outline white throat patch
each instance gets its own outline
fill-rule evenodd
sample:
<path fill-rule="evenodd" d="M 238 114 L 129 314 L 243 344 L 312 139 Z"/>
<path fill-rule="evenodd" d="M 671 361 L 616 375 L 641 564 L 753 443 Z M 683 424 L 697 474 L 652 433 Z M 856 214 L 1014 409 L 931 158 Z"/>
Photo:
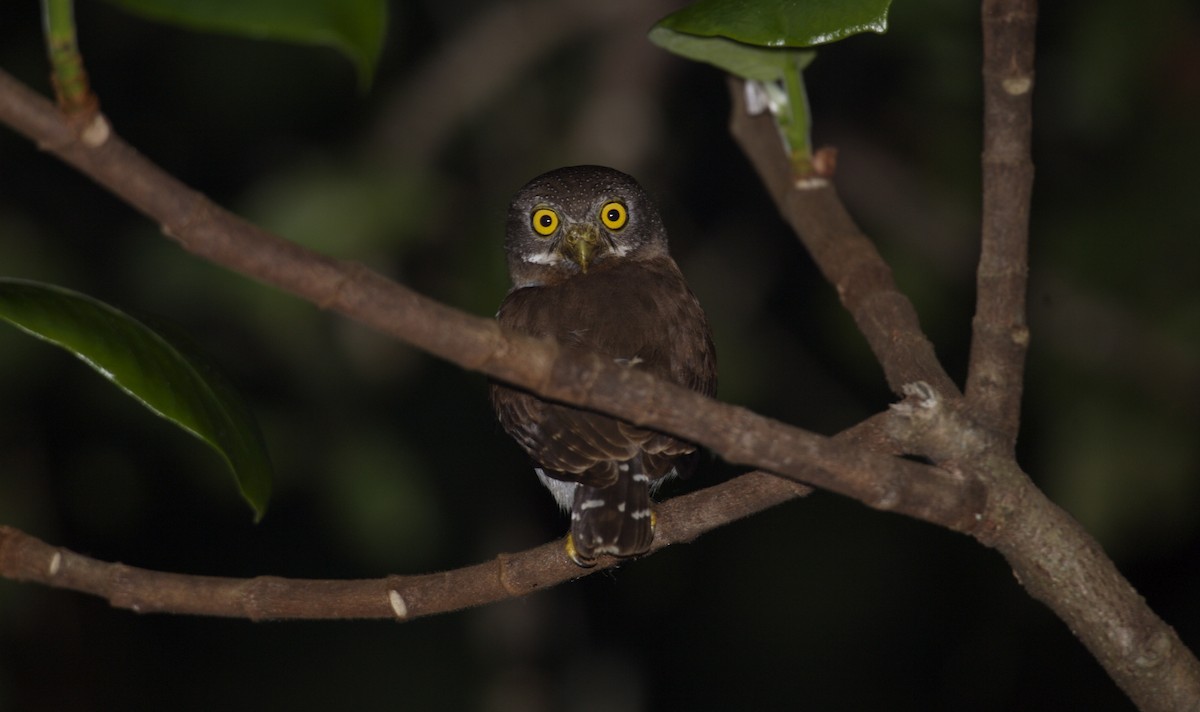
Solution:
<path fill-rule="evenodd" d="M 563 261 L 563 256 L 554 250 L 547 250 L 547 251 L 531 255 L 524 258 L 525 262 L 533 264 L 546 265 L 554 265 Z"/>

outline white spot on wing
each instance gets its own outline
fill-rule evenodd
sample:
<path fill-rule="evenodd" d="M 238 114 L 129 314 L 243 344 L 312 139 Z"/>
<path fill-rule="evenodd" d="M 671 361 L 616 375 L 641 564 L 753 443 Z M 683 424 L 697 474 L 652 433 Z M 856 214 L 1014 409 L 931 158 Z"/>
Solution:
<path fill-rule="evenodd" d="M 62 556 L 61 552 L 55 552 L 52 557 L 49 564 L 49 576 L 55 576 L 60 571 L 62 562 Z"/>
<path fill-rule="evenodd" d="M 589 499 L 582 502 L 579 507 L 581 511 L 585 511 L 589 509 L 601 507 L 605 505 L 605 500 L 601 499 Z"/>

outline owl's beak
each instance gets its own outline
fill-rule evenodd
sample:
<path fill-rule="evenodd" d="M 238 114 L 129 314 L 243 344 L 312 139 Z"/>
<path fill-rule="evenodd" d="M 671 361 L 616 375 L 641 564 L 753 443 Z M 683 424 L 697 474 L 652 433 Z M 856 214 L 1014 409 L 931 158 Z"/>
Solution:
<path fill-rule="evenodd" d="M 567 226 L 559 249 L 563 256 L 576 263 L 582 272 L 586 273 L 589 265 L 595 257 L 603 251 L 606 244 L 601 238 L 597 226 L 589 223 L 577 223 Z"/>

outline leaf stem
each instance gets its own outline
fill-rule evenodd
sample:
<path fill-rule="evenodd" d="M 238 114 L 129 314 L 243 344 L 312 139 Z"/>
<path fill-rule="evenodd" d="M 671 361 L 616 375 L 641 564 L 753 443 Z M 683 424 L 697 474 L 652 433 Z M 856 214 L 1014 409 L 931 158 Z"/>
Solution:
<path fill-rule="evenodd" d="M 784 83 L 788 101 L 789 114 L 785 122 L 782 117 L 776 118 L 781 122 L 788 144 L 790 161 L 794 175 L 798 177 L 812 174 L 812 158 L 810 109 L 803 77 L 803 62 L 797 61 L 786 68 L 783 74 Z"/>
<path fill-rule="evenodd" d="M 90 89 L 82 58 L 77 43 L 73 7 L 73 0 L 42 0 L 43 12 L 43 28 L 52 71 L 51 78 L 57 97 L 59 108 L 67 114 L 82 114 L 94 112 L 98 107 L 98 101 Z"/>

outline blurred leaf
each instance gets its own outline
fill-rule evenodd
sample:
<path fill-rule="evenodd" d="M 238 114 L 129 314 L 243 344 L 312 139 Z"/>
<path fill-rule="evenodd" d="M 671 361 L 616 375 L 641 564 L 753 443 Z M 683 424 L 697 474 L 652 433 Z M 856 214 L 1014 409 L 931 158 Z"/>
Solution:
<path fill-rule="evenodd" d="M 206 442 L 224 458 L 235 476 L 242 494 L 260 520 L 270 494 L 272 467 L 257 424 L 242 399 L 222 375 L 188 345 L 168 339 L 132 317 L 90 297 L 56 286 L 18 279 L 0 278 L 0 318 L 28 333 L 70 351 L 152 411 Z"/>
<path fill-rule="evenodd" d="M 257 223 L 302 245 L 338 256 L 352 256 L 358 259 L 372 251 L 391 250 L 409 243 L 427 239 L 429 215 L 441 208 L 447 188 L 427 172 L 416 175 L 390 169 L 386 170 L 318 159 L 307 159 L 258 181 L 243 199 L 244 211 Z"/>
<path fill-rule="evenodd" d="M 113 4 L 144 17 L 201 31 L 225 33 L 259 39 L 266 39 L 332 47 L 347 56 L 356 66 L 362 87 L 370 86 L 382 49 L 387 21 L 387 5 L 385 0 L 108 0 Z"/>
<path fill-rule="evenodd" d="M 415 450 L 391 428 L 361 422 L 329 433 L 333 448 L 328 470 L 340 474 L 323 480 L 321 497 L 353 556 L 372 567 L 383 568 L 400 565 L 406 568 L 432 564 L 436 553 L 445 545 L 445 533 L 448 529 L 431 482 L 432 474 Z"/>
<path fill-rule="evenodd" d="M 722 37 L 746 44 L 772 48 L 791 47 L 810 47 L 839 40 L 866 31 L 881 33 L 887 30 L 887 14 L 891 0 L 761 0 L 751 3 L 740 0 L 700 0 L 663 19 L 655 27 L 689 35 L 708 37 Z"/>

